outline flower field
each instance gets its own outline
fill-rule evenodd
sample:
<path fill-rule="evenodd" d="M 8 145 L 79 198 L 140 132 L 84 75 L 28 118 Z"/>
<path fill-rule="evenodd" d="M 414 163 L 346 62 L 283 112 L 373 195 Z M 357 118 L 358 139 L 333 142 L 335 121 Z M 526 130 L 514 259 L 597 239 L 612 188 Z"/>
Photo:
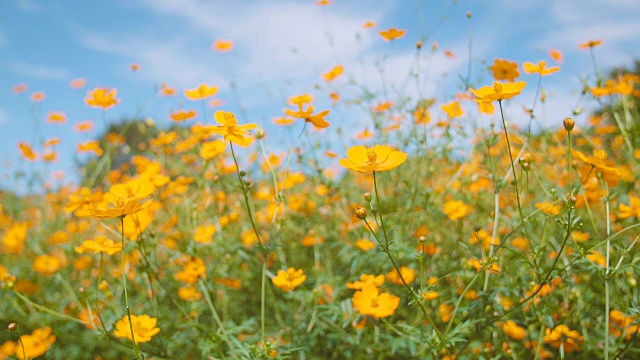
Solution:
<path fill-rule="evenodd" d="M 429 97 L 389 86 L 382 92 L 345 81 L 353 69 L 338 64 L 318 75 L 320 85 L 275 99 L 285 107 L 266 122 L 228 108 L 217 96 L 221 85 L 203 82 L 183 89 L 162 83 L 155 93 L 160 102 L 179 98 L 181 106 L 167 111 L 168 127 L 142 115 L 119 121 L 112 113 L 126 101 L 116 87 L 87 87 L 85 78 L 74 79 L 69 86 L 81 90 L 83 104 L 101 120 L 77 122 L 71 127 L 84 138 L 75 145 L 78 179 L 50 178 L 49 165 L 60 161 L 58 148 L 65 138 L 52 129 L 67 122 L 65 111 L 47 108 L 45 92 L 30 92 L 27 84 L 15 84 L 12 92 L 40 110 L 44 141 L 33 142 L 27 133 L 14 149 L 28 171 L 12 180 L 22 191 L 0 187 L 0 359 L 534 359 L 632 359 L 640 357 L 640 295 L 638 291 L 640 218 L 640 76 L 637 69 L 599 69 L 596 65 L 602 40 L 585 40 L 573 46 L 593 62 L 593 72 L 578 74 L 583 87 L 572 99 L 579 105 L 570 113 L 545 112 L 548 94 L 555 92 L 544 83 L 565 70 L 562 51 L 552 48 L 531 61 L 517 62 L 497 56 L 476 65 L 482 76 L 462 74 L 445 78 L 459 89 L 450 96 Z M 384 28 L 370 22 L 362 27 L 383 44 L 414 38 L 415 61 L 406 78 L 422 89 L 421 63 L 449 50 L 398 27 Z M 349 107 L 367 113 L 364 125 L 355 132 L 327 132 L 332 128 L 350 126 L 344 115 Z M 220 57 L 234 51 L 235 42 L 218 38 L 211 48 Z M 287 135 L 287 143 L 274 140 L 276 131 Z M 87 134 L 102 120 L 103 133 Z M 128 69 L 133 72 L 144 70 L 144 63 Z"/>

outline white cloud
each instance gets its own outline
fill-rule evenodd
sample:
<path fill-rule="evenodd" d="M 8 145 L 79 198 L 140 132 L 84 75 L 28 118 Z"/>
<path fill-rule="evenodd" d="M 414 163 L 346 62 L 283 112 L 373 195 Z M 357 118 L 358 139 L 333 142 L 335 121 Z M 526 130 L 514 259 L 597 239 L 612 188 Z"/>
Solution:
<path fill-rule="evenodd" d="M 38 13 L 42 11 L 42 8 L 39 4 L 32 0 L 18 0 L 16 3 L 17 8 L 22 11 L 24 12 L 33 13 Z"/>
<path fill-rule="evenodd" d="M 6 67 L 16 75 L 25 76 L 42 80 L 67 80 L 70 76 L 66 69 L 56 68 L 46 66 L 30 64 L 19 61 L 13 61 L 6 64 Z"/>

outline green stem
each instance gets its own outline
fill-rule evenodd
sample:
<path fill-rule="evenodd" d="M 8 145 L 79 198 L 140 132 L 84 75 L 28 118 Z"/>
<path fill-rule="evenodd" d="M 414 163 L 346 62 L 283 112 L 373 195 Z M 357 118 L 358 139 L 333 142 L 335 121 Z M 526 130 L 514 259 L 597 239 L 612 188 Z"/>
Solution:
<path fill-rule="evenodd" d="M 121 259 L 121 268 L 123 283 L 125 299 L 126 312 L 129 323 L 129 327 L 131 332 L 132 341 L 134 346 L 135 355 L 135 359 L 139 359 L 139 351 L 138 346 L 136 342 L 132 324 L 130 309 L 128 299 L 127 285 L 125 269 L 125 252 L 124 229 L 124 219 L 125 215 L 120 217 L 121 223 L 121 242 L 122 246 Z"/>

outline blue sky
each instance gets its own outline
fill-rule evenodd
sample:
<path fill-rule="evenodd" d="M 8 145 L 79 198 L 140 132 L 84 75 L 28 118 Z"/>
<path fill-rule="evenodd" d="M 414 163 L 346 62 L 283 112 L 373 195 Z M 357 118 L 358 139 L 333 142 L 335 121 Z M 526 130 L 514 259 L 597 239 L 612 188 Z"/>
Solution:
<path fill-rule="evenodd" d="M 471 79 L 477 87 L 492 82 L 486 69 L 495 58 L 524 61 L 548 60 L 547 49 L 556 48 L 565 53 L 561 71 L 542 80 L 549 99 L 544 109 L 539 108 L 538 120 L 548 126 L 570 115 L 575 105 L 589 107 L 589 101 L 579 100 L 580 78 L 594 71 L 588 52 L 577 48 L 577 44 L 592 39 L 604 39 L 603 45 L 595 49 L 599 69 L 631 64 L 640 54 L 640 3 L 630 0 L 542 1 L 538 0 L 438 1 L 408 1 L 335 0 L 331 6 L 315 7 L 314 1 L 160 0 L 78 2 L 74 1 L 0 0 L 0 155 L 2 159 L 0 186 L 15 187 L 10 175 L 17 170 L 42 171 L 44 164 L 26 164 L 18 154 L 18 141 L 26 141 L 38 148 L 36 128 L 40 128 L 40 138 L 61 137 L 58 163 L 46 165 L 46 171 L 64 170 L 73 180 L 75 145 L 101 132 L 101 112 L 83 105 L 87 90 L 102 86 L 117 89 L 122 102 L 107 112 L 109 122 L 138 115 L 152 118 L 160 126 L 169 125 L 168 112 L 181 108 L 200 110 L 200 105 L 184 99 L 181 91 L 207 82 L 221 88 L 216 98 L 225 101 L 224 109 L 240 114 L 241 122 L 258 122 L 265 126 L 275 153 L 284 150 L 292 143 L 291 132 L 274 130 L 270 119 L 281 116 L 287 96 L 308 92 L 316 95 L 316 108 L 333 110 L 327 120 L 333 124 L 322 136 L 337 137 L 337 128 L 344 128 L 347 137 L 338 141 L 344 147 L 358 143 L 352 136 L 370 121 L 365 112 L 340 104 L 333 107 L 326 96 L 333 87 L 345 98 L 356 94 L 348 84 L 350 78 L 381 95 L 383 82 L 389 91 L 395 87 L 414 99 L 421 95 L 446 101 L 463 88 L 459 75 L 465 75 L 469 61 L 468 42 L 472 36 Z M 421 59 L 422 90 L 404 84 L 408 73 L 415 64 L 415 41 L 423 39 L 428 49 L 434 41 L 440 46 L 438 51 Z M 405 38 L 389 43 L 382 42 L 377 32 L 391 27 L 408 30 Z M 345 75 L 327 87 L 321 75 L 339 63 L 345 67 Z M 223 55 L 210 50 L 215 38 L 234 40 L 234 51 Z M 44 118 L 49 111 L 65 111 L 68 120 L 66 125 L 45 125 Z M 530 84 L 518 101 L 531 107 L 536 79 L 532 74 L 521 77 Z M 75 122 L 94 119 L 96 127 L 91 133 L 77 134 L 71 130 Z M 177 88 L 180 96 L 168 99 L 157 96 L 161 82 Z M 44 91 L 47 99 L 35 106 L 29 100 L 30 93 Z M 86 77 L 88 85 L 82 89 L 70 89 L 69 80 Z M 10 88 L 19 83 L 29 84 L 27 93 L 13 95 Z M 377 22 L 377 28 L 366 30 L 361 26 L 367 21 Z M 139 63 L 141 69 L 134 74 L 128 66 Z M 454 52 L 455 58 L 444 56 L 444 49 Z"/>

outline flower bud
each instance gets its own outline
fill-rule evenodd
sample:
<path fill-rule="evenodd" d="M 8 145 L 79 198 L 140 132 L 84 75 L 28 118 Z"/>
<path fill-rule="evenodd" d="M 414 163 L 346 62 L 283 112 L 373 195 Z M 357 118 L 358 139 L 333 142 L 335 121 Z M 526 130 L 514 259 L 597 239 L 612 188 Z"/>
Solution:
<path fill-rule="evenodd" d="M 363 220 L 366 218 L 367 214 L 366 209 L 362 207 L 358 206 L 355 211 L 356 217 L 359 219 Z"/>
<path fill-rule="evenodd" d="M 566 131 L 570 132 L 574 128 L 575 124 L 575 121 L 571 118 L 568 117 L 563 120 L 563 124 Z"/>
<path fill-rule="evenodd" d="M 416 43 L 416 47 L 417 49 L 421 49 L 422 45 L 422 41 L 417 41 Z"/>
<path fill-rule="evenodd" d="M 370 192 L 366 192 L 363 196 L 365 200 L 365 201 L 370 202 L 371 202 L 372 198 L 372 196 Z"/>
<path fill-rule="evenodd" d="M 239 171 L 239 176 L 242 177 L 246 176 L 246 172 L 244 170 L 240 170 L 242 171 Z"/>
<path fill-rule="evenodd" d="M 421 244 L 425 244 L 426 242 L 426 237 L 424 236 L 420 236 L 418 239 L 418 243 Z"/>
<path fill-rule="evenodd" d="M 258 126 L 255 131 L 255 135 L 257 139 L 262 139 L 265 135 L 264 129 L 262 127 Z"/>
<path fill-rule="evenodd" d="M 18 330 L 18 324 L 14 322 L 12 322 L 7 326 L 7 330 L 10 332 L 17 332 Z"/>

